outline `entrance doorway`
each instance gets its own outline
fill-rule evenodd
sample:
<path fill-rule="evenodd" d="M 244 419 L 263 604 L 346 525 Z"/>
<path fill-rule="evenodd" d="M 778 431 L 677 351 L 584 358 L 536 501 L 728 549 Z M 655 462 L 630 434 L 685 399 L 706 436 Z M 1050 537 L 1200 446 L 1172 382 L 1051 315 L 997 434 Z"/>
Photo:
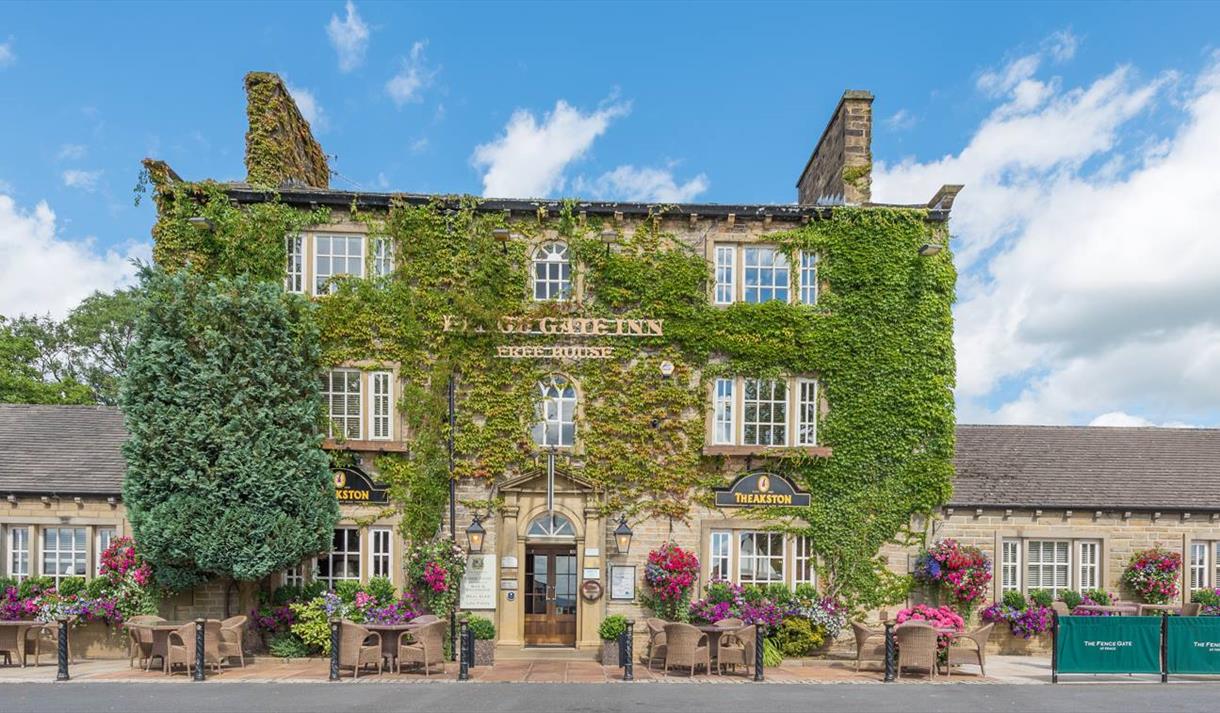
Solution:
<path fill-rule="evenodd" d="M 524 636 L 526 645 L 574 647 L 576 643 L 576 622 L 578 577 L 576 550 L 573 545 L 526 545 L 524 593 Z"/>

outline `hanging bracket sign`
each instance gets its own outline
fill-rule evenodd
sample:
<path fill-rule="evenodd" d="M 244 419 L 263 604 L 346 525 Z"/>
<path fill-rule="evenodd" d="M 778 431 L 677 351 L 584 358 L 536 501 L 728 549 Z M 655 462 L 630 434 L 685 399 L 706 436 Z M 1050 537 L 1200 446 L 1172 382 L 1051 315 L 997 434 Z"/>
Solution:
<path fill-rule="evenodd" d="M 715 489 L 715 505 L 721 508 L 744 507 L 805 507 L 810 505 L 811 498 L 808 493 L 799 492 L 791 481 L 779 474 L 761 472 L 742 474 L 729 487 Z"/>
<path fill-rule="evenodd" d="M 389 502 L 388 493 L 388 488 L 373 481 L 372 477 L 359 467 L 349 466 L 332 469 L 336 498 L 340 503 L 363 504 L 385 504 Z"/>

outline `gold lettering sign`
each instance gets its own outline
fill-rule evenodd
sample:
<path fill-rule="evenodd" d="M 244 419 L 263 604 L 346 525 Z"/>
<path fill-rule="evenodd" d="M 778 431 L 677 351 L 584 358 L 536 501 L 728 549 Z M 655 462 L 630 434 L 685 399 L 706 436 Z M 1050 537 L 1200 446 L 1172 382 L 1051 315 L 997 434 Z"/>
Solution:
<path fill-rule="evenodd" d="M 809 506 L 811 499 L 809 494 L 798 491 L 790 480 L 780 474 L 766 473 L 749 473 L 739 476 L 728 488 L 715 488 L 715 504 L 721 508 L 744 507 L 777 506 L 805 507 Z"/>
<path fill-rule="evenodd" d="M 583 337 L 664 337 L 663 319 L 587 318 L 554 318 L 502 317 L 497 324 L 497 330 L 503 334 Z M 442 331 L 447 332 L 472 332 L 479 333 L 486 331 L 481 328 L 470 329 L 468 322 L 464 319 L 447 315 L 442 317 Z"/>
<path fill-rule="evenodd" d="M 523 359 L 528 358 L 551 359 L 608 359 L 613 357 L 614 347 L 564 346 L 498 346 L 496 353 L 497 358 Z"/>
<path fill-rule="evenodd" d="M 386 486 L 375 483 L 368 473 L 356 466 L 339 467 L 332 471 L 336 500 L 341 503 L 362 504 L 382 504 L 388 502 L 388 491 Z"/>

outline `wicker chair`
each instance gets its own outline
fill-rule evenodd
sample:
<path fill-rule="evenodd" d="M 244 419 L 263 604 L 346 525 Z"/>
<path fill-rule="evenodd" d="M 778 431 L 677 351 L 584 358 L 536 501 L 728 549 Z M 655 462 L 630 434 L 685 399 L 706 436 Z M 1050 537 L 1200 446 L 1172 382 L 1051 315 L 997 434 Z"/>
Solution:
<path fill-rule="evenodd" d="M 651 671 L 654 660 L 658 660 L 664 663 L 666 652 L 666 638 L 664 628 L 667 622 L 658 618 L 648 618 L 644 621 L 648 629 L 649 636 L 648 647 L 646 654 L 647 658 L 647 666 Z"/>
<path fill-rule="evenodd" d="M 948 649 L 947 671 L 950 677 L 953 664 L 974 664 L 980 666 L 980 675 L 985 676 L 985 654 L 988 640 L 994 627 L 994 621 L 978 628 L 968 633 L 960 635 L 953 646 Z M 959 646 L 955 644 L 964 644 Z"/>
<path fill-rule="evenodd" d="M 865 661 L 874 661 L 885 662 L 884 630 L 871 629 L 858 622 L 853 622 L 852 626 L 856 641 L 856 671 L 859 672 L 861 663 Z M 880 643 L 870 643 L 876 636 L 881 638 Z"/>
<path fill-rule="evenodd" d="M 430 670 L 432 666 L 438 663 L 444 666 L 444 635 L 447 623 L 439 619 L 412 631 L 400 633 L 397 651 L 397 671 L 401 674 L 403 662 L 420 664 L 426 677 L 430 676 Z M 410 637 L 412 641 L 404 642 L 404 637 Z"/>
<path fill-rule="evenodd" d="M 718 642 L 717 673 L 723 673 L 724 666 L 732 666 L 735 672 L 737 665 L 742 665 L 748 675 L 755 663 L 755 642 L 756 638 L 755 625 L 742 625 L 736 630 L 721 634 Z"/>
<path fill-rule="evenodd" d="M 915 666 L 927 668 L 929 672 L 929 678 L 934 679 L 937 672 L 938 636 L 934 627 L 925 623 L 909 622 L 897 627 L 895 635 L 898 649 L 897 674 L 900 678 L 903 666 Z"/>
<path fill-rule="evenodd" d="M 1199 616 L 1202 608 L 1202 604 L 1198 602 L 1188 602 L 1182 606 L 1180 614 L 1182 616 Z"/>
<path fill-rule="evenodd" d="M 375 665 L 378 673 L 382 673 L 382 644 L 380 632 L 372 632 L 363 626 L 344 620 L 340 624 L 339 657 L 339 668 L 352 668 L 353 678 L 357 679 L 362 668 L 369 665 Z"/>
<path fill-rule="evenodd" d="M 703 664 L 705 672 L 710 673 L 710 652 L 708 636 L 692 625 L 684 623 L 667 623 L 664 628 L 666 653 L 664 670 L 666 676 L 672 666 L 689 668 L 691 676 L 695 675 L 698 665 Z"/>
<path fill-rule="evenodd" d="M 440 621 L 440 618 L 432 614 L 424 614 L 412 620 L 412 623 L 422 625 Z"/>
<path fill-rule="evenodd" d="M 153 645 L 153 639 L 152 632 L 142 627 L 132 625 L 161 622 L 165 620 L 160 617 L 149 615 L 138 615 L 127 620 L 126 632 L 129 650 L 129 668 L 139 665 L 147 666 L 150 662 Z"/>
<path fill-rule="evenodd" d="M 742 619 L 730 617 L 729 618 L 722 619 L 715 622 L 717 626 L 739 628 L 745 625 L 745 623 Z"/>
<path fill-rule="evenodd" d="M 167 644 L 166 674 L 172 674 L 174 666 L 179 663 L 184 666 L 188 674 L 193 670 L 195 659 L 196 623 L 188 623 L 169 633 Z M 204 664 L 213 666 L 218 674 L 223 660 L 220 654 L 221 622 L 214 620 L 207 620 L 204 625 Z"/>
<path fill-rule="evenodd" d="M 32 627 L 25 631 L 24 654 L 23 663 L 27 663 L 30 656 L 34 656 L 34 665 L 39 667 L 42 648 L 44 643 L 48 644 L 53 655 L 57 651 L 58 641 L 58 623 L 50 622 Z M 73 636 L 69 636 L 68 647 L 69 662 L 75 662 L 76 658 L 74 654 L 76 647 Z M 69 628 L 75 627 L 79 617 L 73 616 L 68 618 Z"/>
<path fill-rule="evenodd" d="M 1071 610 L 1065 602 L 1059 601 L 1054 601 L 1052 604 L 1052 611 L 1059 616 L 1066 616 L 1071 615 Z"/>
<path fill-rule="evenodd" d="M 244 615 L 238 615 L 221 621 L 219 648 L 222 659 L 238 658 L 240 667 L 244 667 L 243 641 L 248 617 Z"/>
<path fill-rule="evenodd" d="M 21 656 L 21 651 L 18 633 L 19 629 L 14 626 L 4 626 L 0 628 L 0 654 L 2 654 L 6 663 L 11 664 L 13 655 Z"/>

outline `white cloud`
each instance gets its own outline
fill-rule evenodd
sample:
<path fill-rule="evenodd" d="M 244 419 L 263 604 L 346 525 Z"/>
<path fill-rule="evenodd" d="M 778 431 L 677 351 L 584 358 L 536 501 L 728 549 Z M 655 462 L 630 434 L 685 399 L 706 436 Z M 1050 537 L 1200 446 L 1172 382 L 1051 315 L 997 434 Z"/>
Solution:
<path fill-rule="evenodd" d="M 82 160 L 87 154 L 87 146 L 80 144 L 62 144 L 58 152 L 56 158 L 61 161 L 68 160 Z"/>
<path fill-rule="evenodd" d="M 286 84 L 288 90 L 302 115 L 309 123 L 313 131 L 320 133 L 325 132 L 329 127 L 329 118 L 311 90 Z"/>
<path fill-rule="evenodd" d="M 339 69 L 344 73 L 352 71 L 363 64 L 370 37 L 369 29 L 357 12 L 355 4 L 349 0 L 345 3 L 346 17 L 342 20 L 333 14 L 327 27 L 327 34 L 338 55 Z"/>
<path fill-rule="evenodd" d="M 99 251 L 93 240 L 70 240 L 59 234 L 55 214 L 45 202 L 40 202 L 31 210 L 23 210 L 8 195 L 0 195 L 0 251 L 8 257 L 0 265 L 0 314 L 11 317 L 20 314 L 48 314 L 60 318 L 95 290 L 107 291 L 131 283 L 136 270 L 129 260 L 136 258 L 148 260 L 151 248 L 146 244 L 132 245 L 123 255 L 114 250 Z"/>
<path fill-rule="evenodd" d="M 423 41 L 414 43 L 408 57 L 402 58 L 399 72 L 386 83 L 385 90 L 397 106 L 401 106 L 406 103 L 420 101 L 422 90 L 428 88 L 432 83 L 438 70 L 427 67 L 424 60 L 424 51 L 428 42 Z"/>
<path fill-rule="evenodd" d="M 564 169 L 571 163 L 583 157 L 596 139 L 605 132 L 611 121 L 630 112 L 628 103 L 611 103 L 587 114 L 559 99 L 553 110 L 545 115 L 541 122 L 529 111 L 521 109 L 514 112 L 506 125 L 503 135 L 488 143 L 477 146 L 471 159 L 476 168 L 485 169 L 483 177 L 484 195 L 499 197 L 543 197 L 562 189 L 565 183 Z"/>
<path fill-rule="evenodd" d="M 427 150 L 430 143 L 428 137 L 421 137 L 412 141 L 408 149 L 414 154 L 420 154 Z"/>
<path fill-rule="evenodd" d="M 1147 419 L 1120 411 L 1115 411 L 1102 414 L 1093 419 L 1088 425 L 1098 427 L 1155 427 L 1178 428 L 1191 428 L 1191 425 L 1181 422 L 1155 423 Z"/>
<path fill-rule="evenodd" d="M 905 109 L 900 109 L 883 122 L 889 129 L 897 131 L 907 130 L 913 127 L 917 122 L 917 117 L 912 113 Z"/>
<path fill-rule="evenodd" d="M 7 41 L 0 44 L 0 69 L 13 65 L 16 61 L 17 57 L 12 47 L 12 38 Z"/>
<path fill-rule="evenodd" d="M 62 179 L 63 183 L 66 187 L 77 188 L 88 192 L 92 192 L 96 190 L 103 172 L 100 170 L 93 170 L 69 169 L 62 172 Z"/>
<path fill-rule="evenodd" d="M 678 183 L 671 170 L 645 167 L 641 169 L 631 165 L 624 165 L 603 174 L 592 181 L 577 181 L 577 191 L 589 191 L 593 198 L 654 203 L 680 203 L 689 202 L 709 188 L 710 184 L 705 174 L 699 174 L 684 183 Z"/>
<path fill-rule="evenodd" d="M 1214 229 L 1220 222 L 1220 183 L 1213 179 L 1220 160 L 1220 55 L 1197 79 L 1184 102 L 1167 101 L 1177 75 L 1141 79 L 1130 67 L 1120 67 L 1081 87 L 1063 88 L 1057 79 L 1039 80 L 1027 57 L 1018 58 L 979 84 L 984 91 L 1000 91 L 1001 100 L 959 153 L 928 162 L 877 163 L 873 195 L 880 201 L 916 202 L 926 200 L 942 183 L 966 183 L 951 220 L 960 279 L 956 314 L 959 418 L 1034 423 L 1089 422 L 1100 414 L 1120 412 L 1155 423 L 1200 422 L 1216 419 L 1220 395 L 1220 289 L 1220 244 Z M 1142 139 L 1136 119 L 1153 111 L 1171 113 L 1179 126 L 1170 137 Z M 1038 57 L 1070 57 L 1076 45 L 1062 38 L 1048 42 Z"/>

